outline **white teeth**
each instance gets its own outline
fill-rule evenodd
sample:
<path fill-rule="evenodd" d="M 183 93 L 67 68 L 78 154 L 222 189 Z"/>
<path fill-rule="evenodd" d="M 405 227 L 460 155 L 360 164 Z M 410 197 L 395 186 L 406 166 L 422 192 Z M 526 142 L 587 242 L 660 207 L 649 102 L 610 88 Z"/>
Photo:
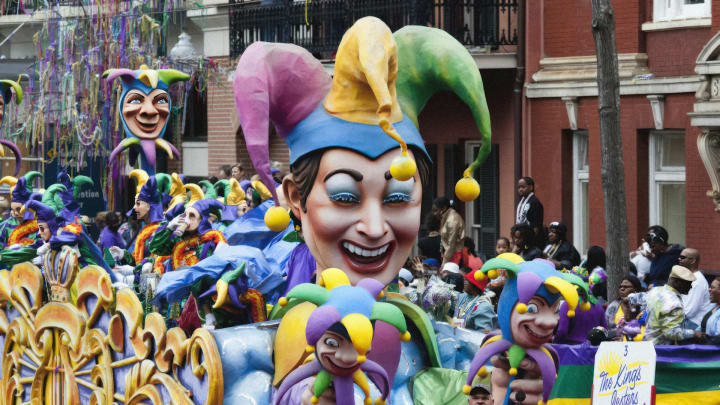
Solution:
<path fill-rule="evenodd" d="M 347 242 L 343 242 L 343 247 L 352 253 L 360 256 L 367 257 L 373 257 L 381 255 L 385 253 L 388 249 L 390 244 L 389 243 L 377 249 L 371 250 L 364 249 L 357 246 L 351 243 Z"/>

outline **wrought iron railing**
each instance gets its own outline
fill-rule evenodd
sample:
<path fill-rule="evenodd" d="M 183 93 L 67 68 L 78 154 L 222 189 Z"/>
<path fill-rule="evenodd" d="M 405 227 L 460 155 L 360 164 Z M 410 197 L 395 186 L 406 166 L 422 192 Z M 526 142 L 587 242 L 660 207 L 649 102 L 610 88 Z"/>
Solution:
<path fill-rule="evenodd" d="M 331 58 L 346 30 L 359 18 L 371 15 L 381 19 L 394 31 L 409 24 L 431 26 L 443 29 L 469 47 L 487 47 L 491 50 L 507 45 L 518 45 L 518 0 L 313 0 L 306 5 L 304 0 L 266 0 L 260 3 L 251 3 L 241 0 L 230 0 L 231 5 L 229 13 L 230 31 L 230 57 L 239 56 L 252 42 L 259 41 L 292 43 L 305 47 L 319 58 Z M 309 25 L 306 24 L 306 6 Z"/>
<path fill-rule="evenodd" d="M 82 0 L 0 0 L 0 16 L 7 15 L 16 15 L 29 14 L 44 9 L 48 6 L 78 6 L 82 4 Z"/>

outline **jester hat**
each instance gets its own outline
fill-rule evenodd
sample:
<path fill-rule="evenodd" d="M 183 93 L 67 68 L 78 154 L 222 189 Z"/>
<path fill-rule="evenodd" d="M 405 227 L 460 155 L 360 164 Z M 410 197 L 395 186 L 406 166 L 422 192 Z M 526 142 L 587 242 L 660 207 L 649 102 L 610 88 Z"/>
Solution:
<path fill-rule="evenodd" d="M 19 178 L 15 178 L 10 176 L 6 176 L 0 179 L 0 184 L 7 184 L 11 186 L 11 201 L 24 204 L 29 200 L 33 191 L 33 187 L 32 184 L 35 178 L 42 177 L 42 173 L 35 171 L 31 171 Z"/>
<path fill-rule="evenodd" d="M 222 187 L 224 197 L 223 201 L 225 206 L 222 213 L 222 221 L 233 221 L 237 219 L 237 206 L 241 204 L 245 199 L 245 193 L 241 187 L 239 182 L 234 178 L 228 179 L 223 179 L 215 183 L 215 187 Z"/>
<path fill-rule="evenodd" d="M 347 276 L 342 270 L 331 268 L 323 271 L 320 275 L 320 284 L 303 283 L 292 288 L 287 295 L 277 302 L 282 306 L 288 305 L 289 299 L 299 299 L 319 306 L 313 311 L 308 319 L 305 331 L 308 352 L 314 352 L 315 346 L 324 333 L 339 324 L 344 328 L 358 355 L 357 362 L 361 363 L 374 363 L 366 358 L 372 342 L 374 329 L 372 321 L 381 320 L 395 327 L 400 332 L 402 341 L 409 341 L 410 337 L 404 317 L 400 309 L 390 303 L 378 302 L 377 299 L 382 298 L 384 285 L 376 280 L 368 278 L 360 280 L 356 286 L 352 286 Z M 317 376 L 312 390 L 315 402 L 329 386 L 332 377 L 326 372 Z M 278 389 L 276 398 L 281 398 L 284 394 L 296 381 L 290 374 Z M 389 386 L 387 382 L 387 376 L 382 368 L 378 366 L 379 370 L 385 375 L 385 384 L 377 384 L 382 393 L 382 401 L 385 401 L 389 393 Z M 345 396 L 339 395 L 337 381 L 333 380 L 339 404 Z M 359 383 L 368 398 L 369 391 Z"/>
<path fill-rule="evenodd" d="M 142 170 L 133 170 L 129 175 L 131 178 L 135 178 L 137 182 L 137 187 L 136 200 L 143 201 L 149 204 L 150 208 L 148 214 L 148 222 L 153 223 L 162 221 L 164 217 L 161 201 L 161 196 L 158 190 L 157 181 L 154 176 L 148 176 L 147 173 Z M 127 212 L 127 216 L 135 214 L 135 209 L 133 208 Z"/>
<path fill-rule="evenodd" d="M 195 209 L 201 214 L 201 220 L 198 227 L 197 232 L 201 235 L 211 230 L 212 230 L 212 225 L 209 220 L 211 214 L 219 218 L 223 209 L 224 205 L 215 199 L 203 199 L 196 201 L 190 205 L 186 205 Z"/>
<path fill-rule="evenodd" d="M 76 201 L 82 189 L 94 186 L 94 183 L 92 179 L 83 175 L 74 176 L 71 180 L 66 168 L 62 168 L 57 175 L 57 183 L 61 184 L 65 187 L 63 191 L 59 192 L 59 195 L 66 209 L 74 216 L 75 216 L 79 213 L 80 207 Z"/>
<path fill-rule="evenodd" d="M 501 334 L 486 340 L 473 359 L 470 367 L 464 393 L 469 394 L 471 384 L 476 375 L 486 373 L 484 364 L 492 355 L 507 351 L 510 368 L 509 372 L 511 376 L 517 375 L 520 363 L 526 354 L 538 362 L 543 379 L 543 402 L 548 400 L 556 375 L 556 365 L 553 357 L 546 346 L 534 347 L 523 347 L 515 343 L 510 326 L 510 320 L 514 310 L 522 314 L 527 312 L 529 302 L 533 296 L 541 296 L 552 306 L 561 296 L 567 302 L 568 308 L 567 317 L 574 317 L 579 298 L 575 285 L 566 281 L 560 272 L 544 261 L 538 260 L 518 263 L 502 258 L 495 258 L 486 262 L 475 276 L 476 280 L 483 280 L 486 274 L 491 278 L 497 277 L 499 269 L 506 270 L 507 280 L 498 302 L 498 318 Z"/>
<path fill-rule="evenodd" d="M 16 104 L 22 103 L 23 93 L 21 86 L 17 82 L 10 80 L 0 80 L 0 90 L 3 99 L 2 116 L 0 119 L 0 128 L 4 124 L 6 109 L 13 97 L 13 92 L 15 95 L 15 100 Z M 17 176 L 20 170 L 22 161 L 21 154 L 17 146 L 8 140 L 0 139 L 0 156 L 5 157 L 5 152 L 3 146 L 7 146 L 12 151 L 15 156 L 16 164 L 14 174 L 14 176 Z"/>
<path fill-rule="evenodd" d="M 590 310 L 591 305 L 593 305 L 598 301 L 590 292 L 588 284 L 579 276 L 575 274 L 563 272 L 561 275 L 566 281 L 574 285 L 578 292 L 580 304 L 580 309 L 584 312 Z"/>
<path fill-rule="evenodd" d="M 34 200 L 27 201 L 25 205 L 26 208 L 24 216 L 24 220 L 30 220 L 35 219 L 39 222 L 46 222 L 52 234 L 55 234 L 58 230 L 63 227 L 66 221 L 63 217 L 58 215 L 65 207 L 59 194 L 67 190 L 63 184 L 52 184 L 45 192 L 42 198 L 42 202 Z"/>
<path fill-rule="evenodd" d="M 190 76 L 182 72 L 171 69 L 149 69 L 146 65 L 142 65 L 139 70 L 121 69 L 109 69 L 102 74 L 108 84 L 117 78 L 121 78 L 122 92 L 118 102 L 118 110 L 121 111 L 125 97 L 130 90 L 138 90 L 147 95 L 157 89 L 168 91 L 170 86 L 176 82 L 189 80 Z M 162 139 L 167 128 L 168 119 L 156 139 L 142 138 L 131 132 L 121 112 L 121 118 L 126 138 L 112 151 L 109 162 L 114 162 L 117 155 L 127 148 L 139 144 L 142 149 L 145 159 L 149 167 L 147 169 L 154 171 L 156 156 L 156 146 L 164 150 L 171 159 L 179 156 L 177 149 L 170 143 Z M 172 100 L 168 97 L 169 109 L 172 112 Z"/>
<path fill-rule="evenodd" d="M 445 31 L 424 27 L 406 27 L 393 35 L 382 21 L 374 17 L 366 17 L 357 21 L 344 35 L 337 52 L 334 76 L 332 81 L 321 64 L 305 49 L 293 45 L 256 42 L 249 46 L 239 60 L 234 79 L 236 105 L 250 157 L 256 170 L 278 204 L 270 169 L 269 146 L 269 121 L 273 123 L 277 134 L 285 140 L 290 150 L 290 165 L 311 152 L 331 148 L 346 148 L 373 159 L 400 145 L 402 152 L 400 161 L 393 161 L 390 170 L 392 176 L 405 181 L 415 173 L 415 162 L 405 155 L 407 146 L 412 146 L 429 158 L 418 130 L 417 117 L 431 96 L 441 90 L 452 90 L 467 103 L 473 112 L 483 134 L 481 153 L 471 167 L 478 166 L 490 151 L 490 127 L 489 114 L 477 65 L 464 47 Z"/>

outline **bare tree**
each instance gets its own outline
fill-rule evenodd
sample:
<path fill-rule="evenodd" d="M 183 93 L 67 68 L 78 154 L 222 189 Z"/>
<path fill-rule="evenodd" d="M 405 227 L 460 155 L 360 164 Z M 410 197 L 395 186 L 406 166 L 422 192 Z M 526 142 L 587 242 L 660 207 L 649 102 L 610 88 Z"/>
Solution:
<path fill-rule="evenodd" d="M 601 136 L 601 144 L 602 162 L 601 171 L 604 201 L 607 266 L 608 280 L 607 284 L 608 298 L 612 300 L 616 299 L 618 288 L 622 278 L 629 273 L 628 258 L 628 234 L 622 141 L 620 127 L 620 96 L 614 13 L 610 0 L 592 0 L 592 30 L 595 43 L 597 59 L 598 102 Z"/>

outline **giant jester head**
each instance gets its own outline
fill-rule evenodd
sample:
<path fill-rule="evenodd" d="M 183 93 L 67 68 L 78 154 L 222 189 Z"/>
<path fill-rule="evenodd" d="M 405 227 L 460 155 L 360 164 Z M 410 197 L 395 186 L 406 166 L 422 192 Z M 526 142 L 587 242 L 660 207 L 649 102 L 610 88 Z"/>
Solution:
<path fill-rule="evenodd" d="M 2 95 L 0 98 L 2 105 L 0 109 L 0 129 L 4 123 L 6 105 L 10 103 L 14 96 L 16 104 L 22 103 L 23 95 L 22 89 L 17 82 L 9 80 L 0 80 L 0 91 Z M 17 146 L 8 140 L 0 139 L 0 156 L 4 158 L 5 154 L 3 146 L 6 146 L 11 149 L 16 158 L 16 164 L 14 176 L 18 175 L 21 165 L 21 155 Z"/>
<path fill-rule="evenodd" d="M 178 81 L 185 81 L 189 79 L 189 75 L 173 69 L 149 69 L 146 65 L 142 65 L 139 70 L 121 69 L 110 69 L 104 72 L 103 76 L 108 83 L 117 78 L 122 78 L 122 92 L 118 102 L 118 106 L 126 138 L 113 151 L 110 158 L 111 163 L 117 155 L 125 149 L 139 144 L 142 148 L 145 159 L 151 169 L 155 166 L 156 146 L 162 147 L 171 159 L 180 155 L 173 145 L 162 139 L 166 129 L 171 110 L 172 101 L 168 92 L 169 86 Z"/>

